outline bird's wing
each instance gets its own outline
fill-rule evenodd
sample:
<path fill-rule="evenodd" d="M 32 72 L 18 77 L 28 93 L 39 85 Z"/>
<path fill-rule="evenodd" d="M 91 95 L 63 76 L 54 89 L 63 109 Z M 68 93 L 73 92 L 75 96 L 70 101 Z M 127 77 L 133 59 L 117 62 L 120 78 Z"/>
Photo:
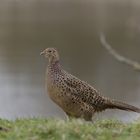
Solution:
<path fill-rule="evenodd" d="M 92 106 L 98 110 L 101 111 L 99 110 L 104 110 L 103 107 L 105 103 L 106 98 L 100 95 L 99 92 L 90 85 L 84 81 L 82 81 L 76 77 L 72 75 L 68 74 L 70 75 L 67 75 L 67 78 L 65 75 L 66 80 L 65 78 L 65 84 L 66 82 L 68 92 L 70 92 L 73 96 L 77 96 L 76 97 L 81 99 L 81 100 L 87 104 L 91 105 Z"/>

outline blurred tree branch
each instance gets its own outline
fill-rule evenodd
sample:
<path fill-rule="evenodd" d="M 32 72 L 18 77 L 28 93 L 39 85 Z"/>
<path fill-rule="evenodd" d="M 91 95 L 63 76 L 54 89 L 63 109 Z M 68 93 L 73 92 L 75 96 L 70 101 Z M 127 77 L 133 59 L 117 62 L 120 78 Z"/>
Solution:
<path fill-rule="evenodd" d="M 121 55 L 115 50 L 113 49 L 111 45 L 107 42 L 104 34 L 102 32 L 100 35 L 100 40 L 102 45 L 115 59 L 120 62 L 128 65 L 132 67 L 136 70 L 139 70 L 140 72 L 140 63 L 136 61 L 134 61 Z"/>

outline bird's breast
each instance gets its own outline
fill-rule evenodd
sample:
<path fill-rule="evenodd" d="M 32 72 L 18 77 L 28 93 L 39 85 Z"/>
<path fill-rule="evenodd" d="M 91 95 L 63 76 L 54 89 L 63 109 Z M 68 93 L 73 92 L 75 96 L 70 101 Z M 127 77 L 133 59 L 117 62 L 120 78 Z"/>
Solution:
<path fill-rule="evenodd" d="M 49 71 L 47 71 L 46 82 L 46 89 L 49 96 L 54 102 L 60 106 L 61 106 L 62 102 L 61 91 L 59 87 L 58 88 L 58 83 L 55 81 L 57 81 L 56 76 L 53 72 L 53 74 Z"/>

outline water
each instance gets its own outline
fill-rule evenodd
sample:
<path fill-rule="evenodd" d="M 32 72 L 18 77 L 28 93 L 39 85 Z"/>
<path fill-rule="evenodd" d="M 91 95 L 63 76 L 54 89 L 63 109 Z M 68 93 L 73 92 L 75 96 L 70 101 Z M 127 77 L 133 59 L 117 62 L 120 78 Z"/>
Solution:
<path fill-rule="evenodd" d="M 140 42 L 139 38 L 140 34 L 140 30 L 139 25 L 140 21 L 139 17 L 140 9 L 140 2 L 124 0 L 124 2 L 118 1 L 103 0 L 97 1 L 87 1 L 81 0 L 77 1 L 71 0 L 66 1 L 62 0 L 57 1 L 55 0 L 40 1 L 36 0 L 32 1 L 18 1 L 2 0 L 0 3 L 0 96 L 1 94 L 0 103 L 0 117 L 3 118 L 13 119 L 21 117 L 31 117 L 36 116 L 65 118 L 64 114 L 49 98 L 44 89 L 44 78 L 47 60 L 39 55 L 42 50 L 51 46 L 57 48 L 60 53 L 62 65 L 69 72 L 86 81 L 98 89 L 103 95 L 123 101 L 140 107 L 140 90 L 139 86 L 140 82 L 140 73 L 125 65 L 118 62 L 111 56 L 108 53 L 101 45 L 99 38 L 99 32 L 103 31 L 105 34 L 109 43 L 120 53 L 125 56 L 140 62 L 139 54 L 140 50 L 139 46 Z M 107 111 L 97 115 L 96 118 L 116 118 L 125 121 L 131 121 L 136 119 L 140 116 L 135 113 L 129 113 L 121 111 L 112 111 Z"/>

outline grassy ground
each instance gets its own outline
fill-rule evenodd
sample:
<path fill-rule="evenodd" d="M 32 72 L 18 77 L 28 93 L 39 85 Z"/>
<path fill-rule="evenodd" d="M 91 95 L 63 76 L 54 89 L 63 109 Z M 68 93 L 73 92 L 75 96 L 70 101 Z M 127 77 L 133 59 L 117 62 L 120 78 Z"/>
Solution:
<path fill-rule="evenodd" d="M 140 140 L 140 121 L 137 121 L 130 124 L 125 124 L 118 121 L 109 120 L 97 121 L 93 123 L 85 122 L 81 120 L 73 120 L 67 121 L 51 119 L 25 119 L 21 120 L 11 121 L 4 120 L 0 120 L 0 126 L 3 128 L 0 128 L 0 140 Z"/>

